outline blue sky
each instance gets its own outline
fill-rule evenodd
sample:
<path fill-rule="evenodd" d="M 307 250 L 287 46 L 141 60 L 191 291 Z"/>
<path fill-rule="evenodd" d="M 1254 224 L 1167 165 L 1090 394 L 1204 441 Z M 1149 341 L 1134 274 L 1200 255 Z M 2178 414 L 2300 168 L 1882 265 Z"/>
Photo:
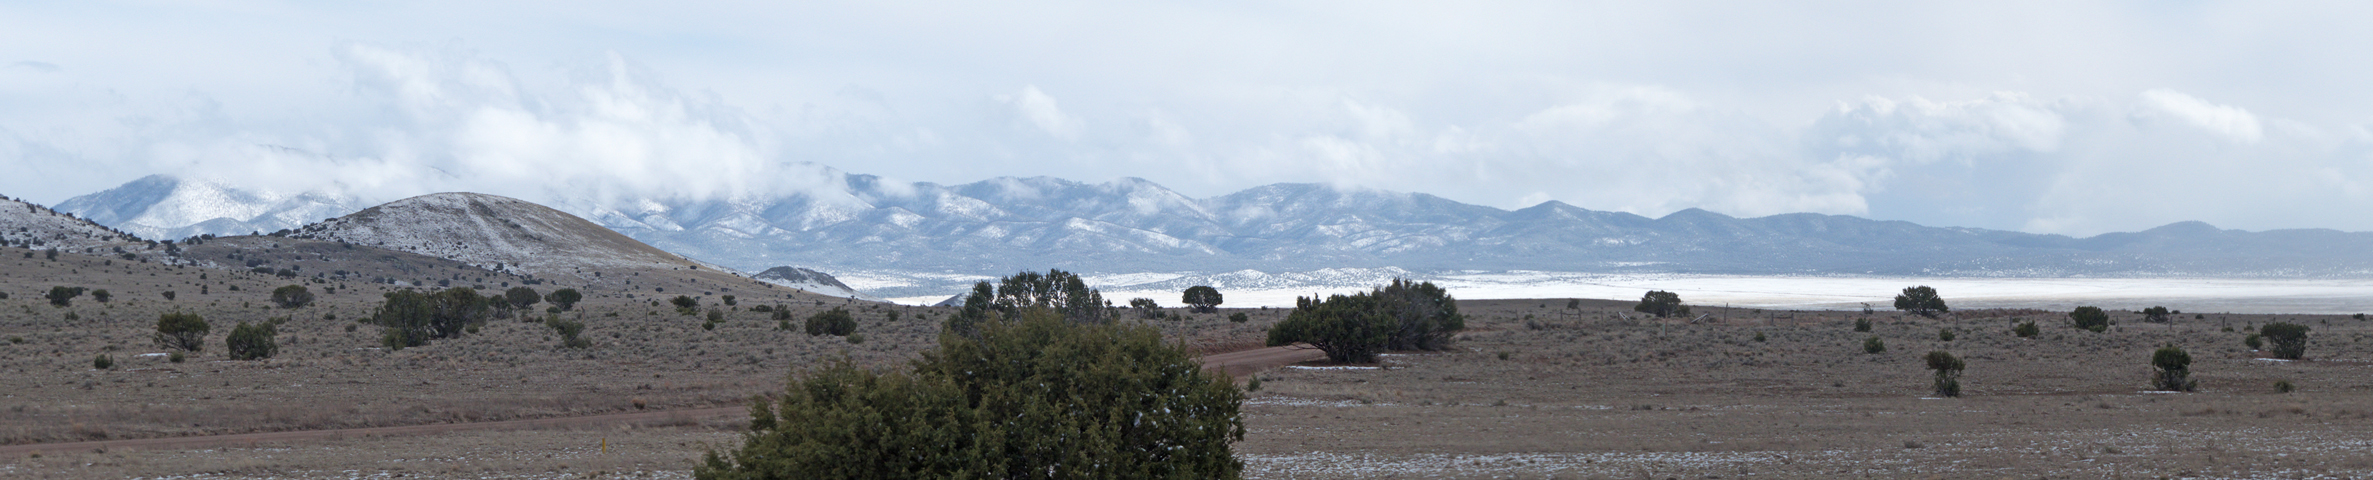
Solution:
<path fill-rule="evenodd" d="M 156 172 L 200 176 L 268 190 L 335 189 L 382 200 L 443 190 L 474 190 L 539 200 L 589 190 L 624 196 L 777 195 L 815 186 L 816 165 L 913 181 L 964 183 L 996 176 L 1048 175 L 1092 182 L 1139 176 L 1198 197 L 1274 182 L 1314 182 L 1425 193 L 1510 209 L 1549 200 L 1655 216 L 1694 206 L 1741 217 L 1804 211 L 2082 236 L 2198 219 L 2228 228 L 2372 228 L 2373 162 L 2373 29 L 2357 28 L 2373 5 L 2337 2 L 1498 2 L 1098 2 L 1052 3 L 764 2 L 649 5 L 644 2 L 79 2 L 0 4 L 0 166 L 0 193 L 51 203 Z"/>

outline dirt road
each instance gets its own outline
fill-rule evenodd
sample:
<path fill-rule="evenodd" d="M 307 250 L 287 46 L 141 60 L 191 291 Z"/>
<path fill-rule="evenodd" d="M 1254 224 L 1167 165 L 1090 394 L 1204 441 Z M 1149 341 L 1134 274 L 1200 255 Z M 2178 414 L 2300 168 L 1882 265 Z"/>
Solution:
<path fill-rule="evenodd" d="M 121 449 L 181 449 L 228 445 L 312 441 L 360 437 L 433 434 L 458 431 L 575 428 L 627 424 L 687 424 L 703 419 L 748 414 L 747 406 L 627 413 L 521 420 L 277 432 L 14 445 L 0 446 L 0 456 L 17 456 L 45 452 L 64 452 Z M 1205 369 L 1216 369 L 1238 377 L 1264 369 L 1323 358 L 1323 352 L 1303 345 L 1264 348 L 1208 355 L 1202 359 Z"/>

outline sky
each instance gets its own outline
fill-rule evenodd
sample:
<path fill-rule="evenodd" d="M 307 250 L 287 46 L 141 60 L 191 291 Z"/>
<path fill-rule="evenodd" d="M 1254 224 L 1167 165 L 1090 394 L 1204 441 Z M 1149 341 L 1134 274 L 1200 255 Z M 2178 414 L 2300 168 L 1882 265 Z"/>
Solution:
<path fill-rule="evenodd" d="M 0 3 L 0 167 L 0 194 L 51 204 L 151 174 L 175 174 L 285 192 L 320 188 L 384 200 L 461 189 L 541 200 L 589 191 L 616 198 L 785 195 L 819 187 L 833 170 L 955 185 L 1002 176 L 1053 176 L 1093 183 L 1137 176 L 1199 198 L 1282 181 L 1417 192 L 1511 210 L 1549 201 L 1655 217 L 1693 207 L 1741 217 L 1803 212 L 2081 236 L 2196 220 L 2227 228 L 2373 230 L 2372 28 L 2373 4 L 2358 2 L 1395 2 L 1226 2 L 291 2 L 241 1 L 141 2 L 32 0 Z"/>

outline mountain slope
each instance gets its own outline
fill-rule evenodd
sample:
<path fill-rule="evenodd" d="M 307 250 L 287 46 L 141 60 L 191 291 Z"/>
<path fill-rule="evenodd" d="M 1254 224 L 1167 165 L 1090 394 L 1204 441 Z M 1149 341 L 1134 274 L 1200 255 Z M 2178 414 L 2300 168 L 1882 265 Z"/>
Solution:
<path fill-rule="evenodd" d="M 117 255 L 131 252 L 137 256 L 151 256 L 159 246 L 129 233 L 43 206 L 0 196 L 0 243 L 35 250 L 58 250 L 62 252 L 98 255 Z"/>
<path fill-rule="evenodd" d="M 650 246 L 564 212 L 517 199 L 473 193 L 441 193 L 403 199 L 297 229 L 290 237 L 337 241 L 452 259 L 486 269 L 544 276 L 579 276 L 605 269 L 658 269 L 697 268 L 702 264 Z"/>

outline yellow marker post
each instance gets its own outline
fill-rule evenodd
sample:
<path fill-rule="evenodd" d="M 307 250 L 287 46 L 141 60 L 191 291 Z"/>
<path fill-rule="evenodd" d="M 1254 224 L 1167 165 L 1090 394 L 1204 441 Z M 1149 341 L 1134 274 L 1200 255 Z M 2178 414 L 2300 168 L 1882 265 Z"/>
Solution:
<path fill-rule="evenodd" d="M 601 439 L 600 449 L 602 455 L 606 455 L 606 437 Z"/>

